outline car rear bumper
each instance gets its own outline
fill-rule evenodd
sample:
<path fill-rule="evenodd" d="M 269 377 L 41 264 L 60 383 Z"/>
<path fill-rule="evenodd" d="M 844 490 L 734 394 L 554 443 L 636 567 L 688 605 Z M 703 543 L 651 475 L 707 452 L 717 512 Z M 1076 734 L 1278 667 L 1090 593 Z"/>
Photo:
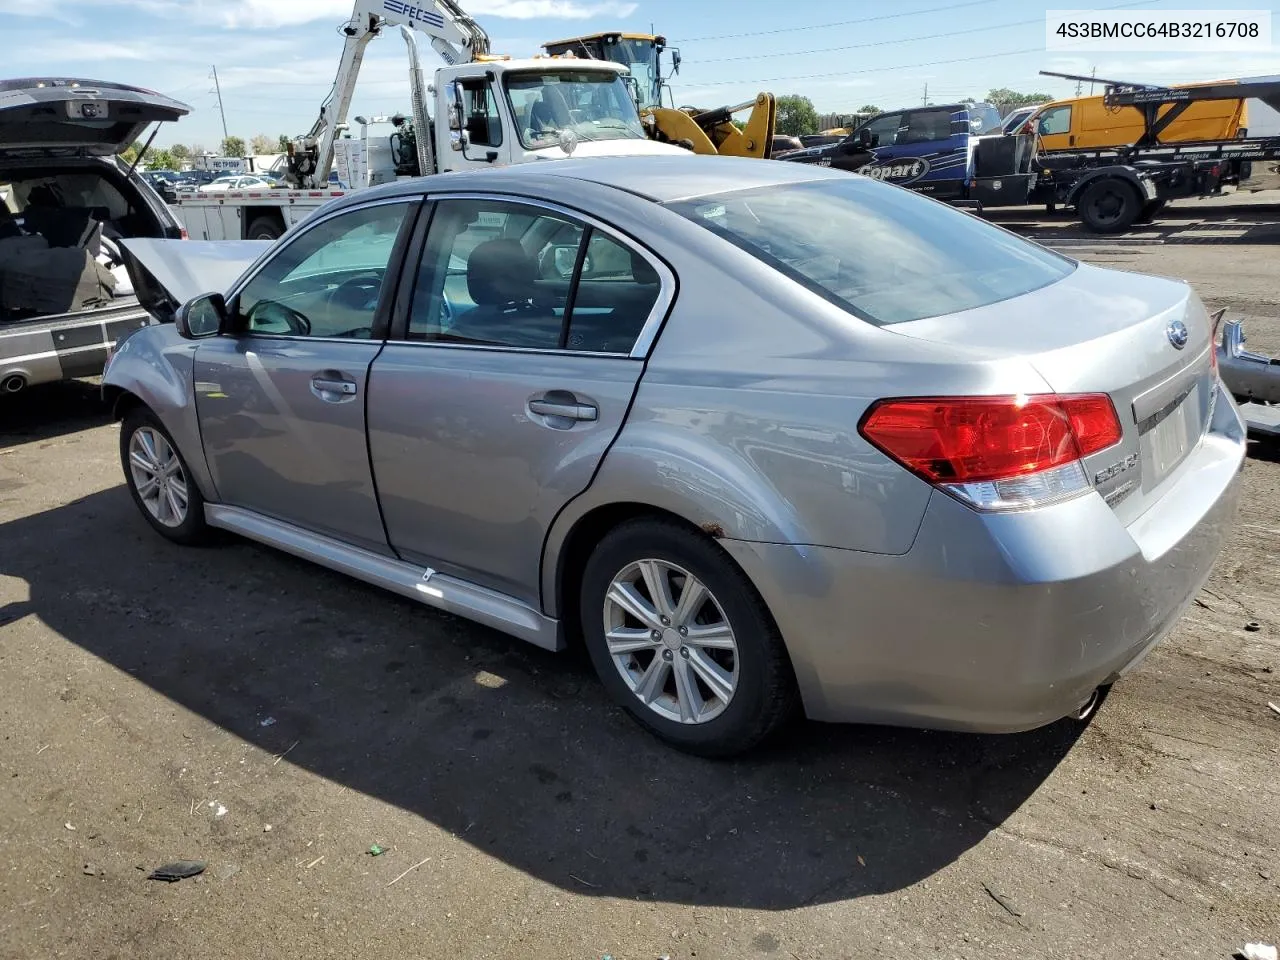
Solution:
<path fill-rule="evenodd" d="M 809 716 L 818 720 L 872 722 L 988 732 L 1012 732 L 1044 725 L 1074 712 L 1098 686 L 1115 681 L 1171 630 L 1207 578 L 1227 536 L 1240 494 L 1245 438 L 1238 411 L 1221 390 L 1210 430 L 1184 462 L 1164 496 L 1126 528 L 1096 493 L 1033 511 L 1003 515 L 980 514 L 941 493 L 933 493 L 913 549 L 897 557 L 828 548 L 722 541 L 761 590 L 786 641 Z"/>
<path fill-rule="evenodd" d="M 55 318 L 45 317 L 0 325 L 0 388 L 22 381 L 18 389 L 38 384 L 101 374 L 110 350 L 117 340 L 150 322 L 148 314 L 131 298 L 122 305 L 84 311 Z"/>

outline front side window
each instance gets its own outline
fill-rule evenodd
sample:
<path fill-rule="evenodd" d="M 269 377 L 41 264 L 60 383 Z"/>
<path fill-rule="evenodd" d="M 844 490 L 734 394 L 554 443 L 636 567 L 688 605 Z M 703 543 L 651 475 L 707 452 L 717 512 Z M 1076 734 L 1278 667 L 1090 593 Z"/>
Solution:
<path fill-rule="evenodd" d="M 412 200 L 371 206 L 337 215 L 306 230 L 269 260 L 238 295 L 234 304 L 238 329 L 248 333 L 294 336 L 366 339 L 372 336 L 375 315 L 383 292 L 385 277 L 398 235 L 414 206 Z"/>
<path fill-rule="evenodd" d="M 574 217 L 509 200 L 445 200 L 438 201 L 412 296 L 408 336 L 410 340 L 499 347 L 615 353 L 629 353 L 658 298 L 660 285 L 657 273 L 643 256 Z"/>
<path fill-rule="evenodd" d="M 1066 134 L 1070 132 L 1071 126 L 1071 106 L 1061 106 L 1046 111 L 1040 118 L 1038 122 L 1038 133 L 1043 136 L 1048 135 Z"/>
<path fill-rule="evenodd" d="M 560 69 L 553 72 L 519 73 L 506 74 L 504 81 L 521 142 L 526 149 L 539 149 L 556 146 L 562 132 L 571 132 L 582 141 L 646 138 L 634 101 L 621 77 L 615 73 L 599 71 L 582 72 Z"/>
<path fill-rule="evenodd" d="M 909 113 L 906 132 L 899 134 L 898 144 L 934 142 L 948 139 L 952 133 L 951 109 L 941 110 L 914 110 Z"/>
<path fill-rule="evenodd" d="M 464 121 L 470 144 L 478 146 L 500 146 L 503 140 L 501 119 L 494 94 L 492 85 L 486 81 L 465 80 L 460 83 L 464 104 Z"/>
<path fill-rule="evenodd" d="M 979 307 L 1034 291 L 1059 280 L 1074 270 L 1074 262 L 974 217 L 906 190 L 857 177 L 849 177 L 739 191 L 671 203 L 670 208 L 708 229 L 855 316 L 880 325 L 910 321 Z"/>
<path fill-rule="evenodd" d="M 903 118 L 902 113 L 894 113 L 879 116 L 865 123 L 859 130 L 867 130 L 873 137 L 873 146 L 887 146 L 895 143 L 898 130 Z M 855 133 L 854 140 L 860 134 Z"/>

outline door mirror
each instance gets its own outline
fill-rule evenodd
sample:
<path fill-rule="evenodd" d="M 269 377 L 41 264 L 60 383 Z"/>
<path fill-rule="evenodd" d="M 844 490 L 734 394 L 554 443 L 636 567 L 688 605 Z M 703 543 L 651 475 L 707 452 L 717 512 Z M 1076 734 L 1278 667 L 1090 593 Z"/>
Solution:
<path fill-rule="evenodd" d="M 878 146 L 879 137 L 866 127 L 857 131 L 856 137 L 856 141 L 859 146 L 865 149 Z"/>
<path fill-rule="evenodd" d="M 196 297 L 184 304 L 175 312 L 175 326 L 180 336 L 186 339 L 199 339 L 217 335 L 225 328 L 227 317 L 227 310 L 223 295 L 217 292 Z"/>
<path fill-rule="evenodd" d="M 448 128 L 452 131 L 459 131 L 463 129 L 463 108 L 461 91 L 457 83 L 450 82 L 445 89 L 445 95 L 447 102 Z"/>
<path fill-rule="evenodd" d="M 555 244 L 547 249 L 542 258 L 544 279 L 568 279 L 572 277 L 576 263 L 580 245 L 575 244 Z M 589 256 L 584 260 L 583 269 L 584 274 L 589 273 L 590 269 L 590 260 Z"/>

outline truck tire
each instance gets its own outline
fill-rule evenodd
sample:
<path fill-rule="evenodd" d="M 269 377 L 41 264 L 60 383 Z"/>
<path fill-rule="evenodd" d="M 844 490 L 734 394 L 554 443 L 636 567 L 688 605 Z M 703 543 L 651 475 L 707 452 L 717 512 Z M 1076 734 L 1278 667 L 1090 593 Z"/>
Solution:
<path fill-rule="evenodd" d="M 1137 189 L 1129 181 L 1116 177 L 1104 177 L 1086 186 L 1076 203 L 1077 211 L 1082 222 L 1090 231 L 1102 234 L 1112 234 L 1122 232 L 1135 222 L 1142 208 L 1142 200 Z"/>
<path fill-rule="evenodd" d="M 1138 223 L 1149 223 L 1154 219 L 1167 204 L 1167 200 L 1155 200 L 1144 204 L 1139 214 L 1135 220 Z"/>
<path fill-rule="evenodd" d="M 279 215 L 274 213 L 260 215 L 250 220 L 246 232 L 245 238 L 251 240 L 273 240 L 279 238 L 285 231 L 284 225 Z"/>

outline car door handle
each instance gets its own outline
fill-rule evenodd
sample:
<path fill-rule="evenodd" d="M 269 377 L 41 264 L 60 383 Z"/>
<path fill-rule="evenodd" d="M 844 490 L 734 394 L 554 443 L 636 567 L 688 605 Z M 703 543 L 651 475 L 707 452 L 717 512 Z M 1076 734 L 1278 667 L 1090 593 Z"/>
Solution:
<path fill-rule="evenodd" d="M 546 394 L 532 398 L 528 401 L 528 408 L 531 413 L 541 416 L 561 418 L 580 421 L 595 421 L 598 416 L 598 409 L 594 404 L 584 402 L 568 391 L 551 391 Z"/>
<path fill-rule="evenodd" d="M 344 402 L 354 397 L 358 389 L 355 381 L 326 373 L 313 376 L 310 382 L 313 394 L 319 398 L 328 402 Z"/>

